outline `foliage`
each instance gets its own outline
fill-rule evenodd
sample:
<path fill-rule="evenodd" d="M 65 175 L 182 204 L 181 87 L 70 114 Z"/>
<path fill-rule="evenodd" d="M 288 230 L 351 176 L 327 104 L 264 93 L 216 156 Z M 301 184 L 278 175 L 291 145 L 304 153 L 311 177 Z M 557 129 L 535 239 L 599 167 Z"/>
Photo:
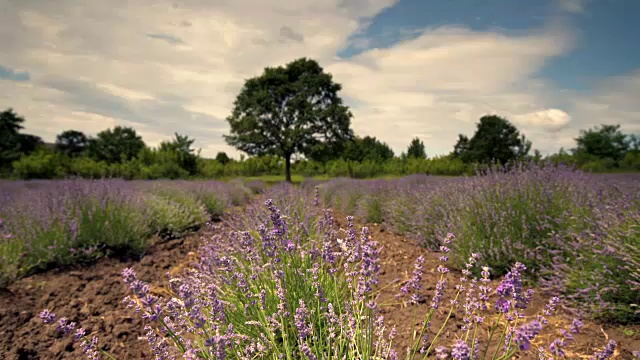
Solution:
<path fill-rule="evenodd" d="M 409 158 L 416 158 L 420 159 L 425 158 L 427 157 L 424 144 L 420 139 L 416 137 L 411 142 L 407 150 L 406 156 Z"/>
<path fill-rule="evenodd" d="M 423 298 L 424 255 L 416 259 L 411 277 L 405 282 L 396 298 L 413 306 L 430 300 L 427 313 L 403 324 L 411 335 L 410 346 L 400 354 L 393 348 L 397 330 L 385 325 L 383 304 L 376 293 L 387 284 L 380 283 L 381 249 L 366 227 L 356 231 L 353 217 L 347 217 L 346 232 L 338 232 L 330 210 L 323 211 L 303 199 L 305 194 L 288 187 L 280 186 L 268 195 L 278 195 L 281 205 L 278 209 L 270 198 L 264 203 L 267 211 L 251 206 L 230 220 L 235 229 L 226 236 L 211 237 L 200 249 L 198 262 L 181 276 L 170 279 L 169 295 L 165 297 L 151 290 L 151 285 L 139 279 L 131 267 L 124 269 L 121 275 L 131 294 L 123 300 L 130 307 L 135 307 L 145 320 L 146 337 L 155 358 L 246 359 L 412 359 L 429 357 L 461 359 L 508 359 L 536 354 L 543 359 L 551 358 L 545 348 L 538 348 L 537 338 L 561 302 L 559 297 L 550 298 L 543 310 L 530 317 L 524 315 L 532 301 L 533 290 L 525 290 L 523 278 L 528 268 L 516 262 L 494 290 L 489 267 L 479 267 L 477 254 L 470 255 L 462 275 L 448 270 L 449 255 L 454 253 L 455 236 L 449 233 L 439 248 L 443 253 L 434 272 L 439 276 L 432 299 Z M 86 330 L 62 318 L 57 321 L 57 334 L 71 336 L 90 358 L 104 357 L 116 359 L 105 350 L 113 347 L 101 345 L 95 333 L 90 340 Z M 575 318 L 560 338 L 554 339 L 548 349 L 557 356 L 584 324 Z M 611 358 L 617 343 L 611 339 L 605 349 L 594 356 L 599 359 Z M 47 325 L 56 322 L 57 315 L 46 309 L 38 315 Z M 443 332 L 452 319 L 463 319 L 453 334 Z M 444 302 L 444 292 L 451 292 L 453 302 Z M 446 317 L 437 316 L 443 309 Z"/>
<path fill-rule="evenodd" d="M 151 243 L 153 234 L 168 237 L 181 236 L 210 220 L 220 218 L 234 200 L 238 204 L 243 204 L 249 199 L 235 194 L 251 194 L 248 189 L 238 185 L 212 181 L 202 182 L 165 183 L 133 182 L 118 180 L 65 180 L 61 181 L 21 181 L 0 183 L 0 269 L 0 288 L 17 278 L 48 268 L 80 262 L 93 261 L 96 257 L 114 255 L 141 255 Z"/>
<path fill-rule="evenodd" d="M 225 165 L 231 161 L 231 160 L 225 152 L 218 152 L 215 158 L 215 160 L 219 162 L 220 164 Z"/>
<path fill-rule="evenodd" d="M 197 161 L 198 155 L 195 150 L 191 148 L 195 140 L 196 139 L 189 139 L 188 136 L 175 133 L 175 137 L 172 141 L 168 142 L 165 141 L 160 144 L 159 150 L 162 151 L 174 154 L 177 165 L 186 171 L 190 175 L 195 175 L 197 171 Z"/>
<path fill-rule="evenodd" d="M 86 149 L 89 141 L 88 137 L 83 133 L 79 131 L 75 130 L 66 130 L 56 136 L 55 148 L 60 152 L 66 154 L 67 156 L 74 157 L 81 155 Z"/>
<path fill-rule="evenodd" d="M 507 120 L 496 115 L 486 115 L 481 118 L 473 137 L 469 141 L 465 136 L 460 135 L 454 150 L 463 161 L 468 162 L 485 163 L 496 162 L 500 164 L 505 164 L 511 161 L 521 159 L 528 154 L 532 143 L 526 140 L 525 136 L 520 134 L 516 127 Z"/>
<path fill-rule="evenodd" d="M 8 170 L 13 162 L 19 159 L 23 155 L 28 155 L 32 153 L 43 144 L 42 140 L 37 136 L 19 133 L 23 128 L 24 118 L 15 113 L 10 107 L 9 109 L 0 112 L 0 173 Z"/>
<path fill-rule="evenodd" d="M 380 141 L 374 137 L 366 136 L 362 138 L 357 137 L 347 143 L 341 158 L 355 162 L 383 162 L 393 158 L 394 154 L 391 148 L 385 143 Z"/>
<path fill-rule="evenodd" d="M 15 175 L 22 179 L 51 179 L 63 177 L 64 175 L 68 173 L 68 164 L 69 162 L 65 155 L 42 148 L 32 154 L 23 156 L 18 160 L 13 162 L 12 166 Z"/>
<path fill-rule="evenodd" d="M 284 158 L 286 179 L 291 182 L 291 173 L 290 168 L 291 156 L 298 153 L 309 154 L 315 145 L 323 141 L 349 138 L 353 135 L 350 126 L 351 114 L 337 94 L 342 87 L 333 81 L 331 75 L 324 72 L 316 61 L 304 58 L 289 63 L 284 67 L 266 68 L 262 75 L 247 80 L 234 103 L 232 115 L 227 118 L 231 128 L 230 134 L 225 136 L 227 143 L 251 155 L 276 155 Z"/>
<path fill-rule="evenodd" d="M 622 160 L 629 149 L 630 145 L 626 135 L 621 132 L 619 125 L 602 125 L 602 127 L 596 127 L 592 129 L 585 130 L 581 130 L 579 137 L 575 139 L 577 145 L 573 152 L 578 159 L 608 159 L 616 163 Z"/>
<path fill-rule="evenodd" d="M 127 127 L 117 126 L 112 129 L 105 130 L 98 133 L 96 138 L 89 141 L 88 151 L 91 157 L 98 161 L 104 161 L 110 164 L 119 163 L 133 159 L 141 151 L 146 147 L 142 139 L 133 128 Z"/>

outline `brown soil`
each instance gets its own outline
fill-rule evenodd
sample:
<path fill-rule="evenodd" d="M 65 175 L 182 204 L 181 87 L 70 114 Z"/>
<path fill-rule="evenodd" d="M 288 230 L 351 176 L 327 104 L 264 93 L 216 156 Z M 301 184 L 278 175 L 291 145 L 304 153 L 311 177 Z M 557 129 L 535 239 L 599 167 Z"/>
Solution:
<path fill-rule="evenodd" d="M 126 289 L 119 274 L 124 267 L 133 267 L 141 279 L 151 282 L 158 290 L 167 285 L 166 272 L 175 272 L 192 257 L 201 239 L 198 234 L 154 245 L 141 261 L 123 261 L 115 259 L 104 259 L 92 266 L 55 270 L 20 280 L 11 286 L 8 292 L 0 294 L 0 359 L 81 359 L 83 355 L 70 339 L 56 339 L 52 326 L 44 326 L 36 314 L 45 308 L 77 322 L 91 333 L 100 335 L 100 344 L 118 359 L 151 359 L 149 348 L 143 337 L 143 320 L 120 302 L 126 295 Z M 405 238 L 390 233 L 374 223 L 370 228 L 373 236 L 384 248 L 382 252 L 382 267 L 379 303 L 389 330 L 394 324 L 399 332 L 393 344 L 403 359 L 404 350 L 411 342 L 411 324 L 418 326 L 429 308 L 429 302 L 439 275 L 434 271 L 438 264 L 438 255 L 424 250 Z M 640 350 L 640 326 L 624 328 L 602 326 L 586 321 L 582 332 L 565 350 L 569 359 L 584 358 L 578 354 L 591 354 L 605 345 L 608 337 L 618 341 L 617 359 L 632 359 L 631 350 Z M 425 302 L 417 305 L 404 304 L 395 298 L 403 282 L 410 278 L 414 261 L 421 254 L 425 255 L 423 291 Z M 560 334 L 558 330 L 567 327 L 571 318 L 562 313 L 552 318 L 542 334 L 534 342 L 534 349 L 541 345 L 547 347 Z M 446 315 L 447 305 L 453 296 L 453 283 L 459 275 L 453 272 L 440 309 L 433 320 L 429 338 L 432 339 Z M 442 344 L 449 345 L 455 341 L 456 331 L 463 321 L 459 313 L 449 320 L 440 337 Z M 528 315 L 534 315 L 544 304 L 544 298 L 537 293 Z M 533 350 L 521 359 L 535 359 L 537 351 Z M 481 329 L 481 339 L 487 339 L 486 329 Z M 336 216 L 339 223 L 344 225 L 344 217 Z M 634 331 L 633 335 L 624 335 L 625 330 Z M 496 318 L 486 318 L 485 323 L 490 323 Z M 498 282 L 492 282 L 492 288 L 496 287 Z"/>
<path fill-rule="evenodd" d="M 386 327 L 390 328 L 395 325 L 398 332 L 393 344 L 402 359 L 406 353 L 406 349 L 412 342 L 412 332 L 410 324 L 414 324 L 417 332 L 430 308 L 429 304 L 440 276 L 436 269 L 439 264 L 439 255 L 419 247 L 413 242 L 384 230 L 384 226 L 373 225 L 369 225 L 373 239 L 384 247 L 381 256 L 382 270 L 380 282 L 381 289 L 379 298 L 380 308 L 384 315 Z M 588 358 L 597 350 L 601 350 L 610 338 L 618 342 L 615 359 L 633 359 L 631 352 L 640 350 L 640 326 L 614 327 L 602 325 L 587 321 L 583 321 L 585 325 L 575 339 L 564 348 L 568 359 Z M 568 329 L 573 318 L 569 313 L 558 310 L 555 315 L 549 318 L 549 324 L 544 326 L 544 330 L 532 343 L 532 349 L 527 354 L 516 357 L 522 359 L 537 359 L 537 348 L 542 345 L 548 350 L 553 339 L 562 338 L 560 329 Z M 427 301 L 417 304 L 402 303 L 404 298 L 397 300 L 394 295 L 400 293 L 400 288 L 412 275 L 414 260 L 421 255 L 425 256 L 422 296 Z M 448 279 L 447 289 L 432 324 L 428 339 L 433 339 L 447 315 L 450 301 L 454 298 L 457 279 L 462 275 L 458 272 L 452 271 Z M 438 344 L 451 346 L 462 333 L 458 329 L 463 325 L 461 307 L 449 320 L 439 337 L 442 341 Z M 534 318 L 545 305 L 548 298 L 542 294 L 536 293 L 529 309 L 525 311 L 526 318 L 521 324 Z M 492 316 L 485 317 L 485 327 L 479 331 L 480 339 L 488 339 L 489 327 L 496 319 L 496 312 L 491 310 Z M 497 279 L 489 283 L 494 290 L 499 283 Z M 460 306 L 464 301 L 464 296 L 459 296 Z M 492 354 L 495 347 L 490 347 L 488 354 Z M 494 303 L 497 298 L 495 294 L 490 299 Z M 481 344 L 481 354 L 486 349 Z"/>
<path fill-rule="evenodd" d="M 120 274 L 124 267 L 133 267 L 140 279 L 162 286 L 167 284 L 167 273 L 193 255 L 201 239 L 195 234 L 184 238 L 161 242 L 151 247 L 150 252 L 139 261 L 111 259 L 103 259 L 90 266 L 54 270 L 17 281 L 0 295 L 0 358 L 8 360 L 21 359 L 84 359 L 81 349 L 68 338 L 56 339 L 55 326 L 43 324 L 37 316 L 41 310 L 47 308 L 61 317 L 65 317 L 85 328 L 89 334 L 98 334 L 102 347 L 119 359 L 152 359 L 147 341 L 138 338 L 143 336 L 143 322 L 139 314 L 123 305 L 122 301 L 127 294 Z"/>

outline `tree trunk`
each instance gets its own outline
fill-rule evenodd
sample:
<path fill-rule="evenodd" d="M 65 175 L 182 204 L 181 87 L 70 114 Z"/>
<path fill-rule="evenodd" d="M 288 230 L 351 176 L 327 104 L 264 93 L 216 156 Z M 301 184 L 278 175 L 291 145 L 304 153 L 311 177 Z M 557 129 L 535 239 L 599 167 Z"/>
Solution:
<path fill-rule="evenodd" d="M 286 180 L 287 182 L 292 183 L 291 176 L 291 154 L 285 154 L 285 166 Z"/>

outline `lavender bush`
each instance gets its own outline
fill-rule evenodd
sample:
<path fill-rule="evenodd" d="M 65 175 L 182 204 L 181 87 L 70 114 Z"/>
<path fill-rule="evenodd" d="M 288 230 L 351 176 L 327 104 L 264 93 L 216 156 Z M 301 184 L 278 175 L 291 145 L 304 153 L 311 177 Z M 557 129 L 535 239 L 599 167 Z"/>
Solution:
<path fill-rule="evenodd" d="M 79 261 L 93 261 L 98 256 L 112 253 L 141 255 L 151 243 L 152 235 L 158 234 L 170 237 L 180 236 L 214 218 L 219 218 L 234 202 L 234 193 L 246 194 L 248 190 L 242 186 L 213 181 L 199 182 L 162 182 L 110 180 L 66 180 L 62 181 L 3 181 L 0 185 L 0 218 L 3 222 L 0 246 L 0 288 L 17 278 L 48 267 L 70 264 Z M 236 196 L 238 204 L 248 200 Z"/>
<path fill-rule="evenodd" d="M 0 258 L 2 262 L 0 276 L 4 284 L 20 276 L 57 264 L 68 264 L 75 261 L 91 259 L 98 247 L 110 251 L 126 251 L 138 252 L 145 248 L 149 233 L 145 226 L 146 220 L 141 213 L 141 202 L 139 196 L 125 182 L 113 181 L 58 181 L 31 188 L 32 183 L 24 183 L 22 188 L 15 186 L 4 195 L 0 215 L 3 219 L 6 233 L 5 238 L 0 245 Z"/>
<path fill-rule="evenodd" d="M 226 236 L 215 236 L 200 249 L 200 261 L 179 277 L 170 280 L 172 297 L 160 298 L 150 292 L 150 286 L 139 279 L 131 268 L 125 269 L 122 275 L 132 294 L 123 302 L 136 309 L 146 320 L 147 339 L 156 359 L 252 359 L 259 358 L 282 359 L 372 359 L 425 358 L 431 354 L 440 359 L 508 359 L 520 352 L 534 352 L 542 359 L 558 358 L 564 354 L 564 349 L 583 324 L 575 319 L 569 329 L 546 348 L 532 349 L 531 342 L 539 334 L 561 299 L 553 297 L 543 311 L 530 320 L 525 319 L 524 311 L 531 302 L 533 291 L 524 289 L 522 278 L 526 266 L 516 262 L 496 289 L 498 299 L 491 299 L 490 268 L 481 266 L 480 277 L 474 277 L 471 270 L 478 265 L 479 255 L 471 254 L 454 290 L 455 298 L 448 304 L 441 300 L 454 275 L 447 267 L 454 236 L 448 233 L 439 249 L 442 253 L 437 271 L 440 277 L 430 302 L 430 310 L 414 333 L 412 345 L 398 353 L 392 344 L 398 329 L 387 329 L 378 308 L 377 295 L 379 289 L 380 247 L 371 237 L 366 227 L 357 232 L 352 217 L 347 217 L 347 230 L 336 229 L 331 213 L 301 202 L 295 189 L 284 187 L 273 190 L 293 202 L 284 205 L 290 212 L 283 212 L 270 200 L 265 201 L 262 213 L 254 209 L 242 223 L 258 225 L 247 231 L 232 231 Z M 89 358 L 114 357 L 102 351 L 97 337 L 88 338 L 85 330 L 63 318 L 58 321 L 57 330 L 64 334 L 74 333 Z M 424 257 L 416 260 L 413 276 L 398 295 L 413 303 L 420 302 Z M 441 336 L 453 312 L 460 312 L 464 325 L 453 344 L 443 343 Z M 605 348 L 594 355 L 592 359 L 607 359 L 613 355 L 616 343 L 612 340 Z M 489 335 L 484 339 L 479 329 L 487 318 L 497 313 L 496 321 L 491 322 Z M 435 309 L 448 308 L 447 317 L 440 323 L 435 323 Z M 48 309 L 39 314 L 45 323 L 54 323 L 56 318 Z M 304 211 L 312 216 L 296 216 L 297 211 Z M 256 219 L 256 215 L 266 216 L 265 220 Z"/>
<path fill-rule="evenodd" d="M 459 235 L 451 265 L 461 270 L 471 253 L 479 253 L 498 276 L 509 272 L 510 264 L 521 262 L 531 269 L 529 280 L 543 281 L 547 290 L 567 295 L 577 303 L 587 303 L 581 308 L 589 313 L 620 322 L 638 321 L 640 314 L 633 307 L 639 295 L 637 265 L 639 261 L 638 220 L 640 212 L 640 184 L 638 177 L 590 175 L 562 165 L 528 163 L 513 165 L 507 168 L 492 168 L 479 171 L 478 176 L 466 178 L 442 178 L 416 175 L 402 179 L 384 182 L 337 180 L 323 186 L 323 201 L 345 211 L 355 209 L 360 216 L 374 220 L 382 219 L 396 232 L 409 235 L 428 248 L 437 251 L 440 243 L 449 231 Z M 598 295 L 603 284 L 610 290 L 604 298 Z M 355 199 L 356 205 L 345 203 L 344 199 Z M 612 311 L 601 311 L 604 307 Z M 382 210 L 375 207 L 382 204 Z"/>

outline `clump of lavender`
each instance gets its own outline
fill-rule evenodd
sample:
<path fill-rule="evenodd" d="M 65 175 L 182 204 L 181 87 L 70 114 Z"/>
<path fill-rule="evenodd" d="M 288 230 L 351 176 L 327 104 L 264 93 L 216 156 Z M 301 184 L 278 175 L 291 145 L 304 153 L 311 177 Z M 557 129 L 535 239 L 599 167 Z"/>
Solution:
<path fill-rule="evenodd" d="M 376 299 L 379 278 L 381 249 L 366 227 L 357 232 L 353 217 L 347 217 L 347 229 L 334 229 L 331 213 L 315 211 L 315 205 L 302 202 L 289 187 L 271 191 L 280 191 L 294 203 L 285 204 L 286 212 L 267 199 L 261 210 L 249 207 L 245 219 L 234 224 L 254 224 L 253 231 L 232 231 L 227 236 L 214 235 L 200 250 L 200 260 L 179 277 L 170 279 L 171 297 L 161 298 L 152 294 L 149 285 L 139 279 L 133 270 L 125 269 L 122 275 L 132 294 L 123 302 L 139 312 L 146 321 L 146 337 L 156 358 L 245 359 L 261 358 L 274 359 L 399 359 L 393 348 L 395 329 L 387 330 Z M 447 267 L 456 236 L 450 233 L 442 240 L 440 262 L 437 271 L 440 276 L 429 305 L 430 310 L 414 333 L 413 344 L 407 351 L 405 359 L 425 358 L 434 353 L 437 358 L 470 359 L 508 359 L 518 352 L 530 350 L 531 344 L 559 303 L 559 298 L 552 298 L 542 312 L 533 320 L 523 323 L 523 312 L 530 303 L 533 293 L 523 288 L 522 277 L 527 268 L 524 264 L 515 263 L 496 290 L 500 298 L 490 304 L 489 267 L 480 267 L 481 278 L 473 275 L 480 258 L 475 252 L 469 256 L 457 283 L 452 277 L 459 276 Z M 401 290 L 401 296 L 408 296 L 415 305 L 422 275 L 424 258 L 417 258 L 412 279 Z M 443 343 L 442 334 L 453 313 L 461 309 L 464 325 L 454 342 Z M 498 315 L 485 342 L 479 329 L 491 311 Z M 443 304 L 443 296 L 447 288 L 454 285 L 455 293 L 453 300 Z M 433 322 L 435 311 L 445 309 L 446 317 L 440 325 Z M 551 343 L 552 352 L 559 354 L 565 340 Z M 609 358 L 613 352 L 610 345 L 595 358 Z M 55 320 L 48 312 L 41 316 L 47 323 Z M 569 329 L 577 331 L 582 324 L 574 322 Z"/>
<path fill-rule="evenodd" d="M 374 288 L 378 285 L 380 247 L 371 237 L 366 227 L 357 232 L 351 218 L 345 237 L 340 239 L 341 232 L 326 225 L 332 223 L 326 213 L 314 219 L 305 219 L 302 224 L 291 224 L 294 214 L 283 212 L 269 199 L 264 205 L 264 221 L 255 232 L 233 232 L 227 237 L 216 236 L 203 246 L 199 263 L 179 277 L 170 280 L 172 296 L 166 300 L 151 294 L 149 285 L 138 278 L 132 269 L 125 269 L 122 275 L 132 294 L 123 302 L 138 311 L 147 323 L 147 339 L 156 358 L 194 357 L 210 359 L 281 358 L 289 359 L 308 358 L 395 358 L 391 344 L 393 336 L 385 327 L 383 319 L 378 313 Z M 326 235 L 310 238 L 306 230 L 318 227 Z"/>

